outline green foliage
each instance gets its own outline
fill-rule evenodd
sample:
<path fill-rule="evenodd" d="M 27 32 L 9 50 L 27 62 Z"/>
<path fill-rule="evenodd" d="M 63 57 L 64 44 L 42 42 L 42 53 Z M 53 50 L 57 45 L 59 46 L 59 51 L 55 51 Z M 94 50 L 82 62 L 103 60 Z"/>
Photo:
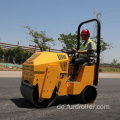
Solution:
<path fill-rule="evenodd" d="M 110 67 L 101 67 L 103 73 L 104 72 L 114 72 L 117 73 L 115 72 L 120 73 L 120 68 Z"/>
<path fill-rule="evenodd" d="M 117 61 L 119 60 L 113 59 L 113 62 L 111 62 L 111 65 L 116 66 L 117 65 Z"/>
<path fill-rule="evenodd" d="M 120 66 L 120 63 L 116 64 L 119 66 Z"/>
<path fill-rule="evenodd" d="M 16 60 L 14 62 L 18 64 L 20 64 L 27 60 L 27 59 L 33 55 L 33 52 L 29 51 L 24 51 L 24 49 L 18 46 L 19 47 L 16 47 L 12 49 L 11 48 L 7 49 L 4 50 L 4 61 L 7 62 L 13 63 L 13 60 Z"/>
<path fill-rule="evenodd" d="M 105 51 L 105 50 L 113 48 L 113 47 L 110 43 L 106 43 L 103 39 L 102 37 L 100 40 L 101 48 L 101 52 Z M 97 46 L 97 36 L 93 37 L 90 38 L 96 43 Z"/>
<path fill-rule="evenodd" d="M 13 48 L 13 55 L 16 61 L 15 62 L 20 64 L 20 63 L 24 62 L 22 61 L 24 57 L 24 49 L 18 46 L 18 47 Z"/>
<path fill-rule="evenodd" d="M 41 51 L 46 51 L 47 48 L 49 48 L 51 42 L 54 46 L 55 45 L 54 42 L 55 41 L 51 38 L 46 37 L 46 33 L 47 32 L 43 31 L 38 32 L 33 30 L 28 26 L 23 27 L 26 28 L 29 30 L 29 36 L 30 34 L 33 38 L 33 40 L 30 40 L 35 43 L 39 46 L 39 47 Z"/>
<path fill-rule="evenodd" d="M 12 63 L 14 55 L 13 50 L 14 49 L 8 48 L 10 49 L 5 49 L 4 52 L 4 57 L 5 61 L 10 62 Z"/>
<path fill-rule="evenodd" d="M 27 59 L 33 55 L 33 52 L 29 51 L 25 51 L 24 54 L 23 62 L 24 61 L 28 60 Z"/>
<path fill-rule="evenodd" d="M 63 43 L 63 49 L 67 49 L 76 48 L 77 44 L 77 32 L 74 32 L 76 33 L 72 35 L 71 33 L 67 35 L 63 34 L 60 34 L 60 37 L 57 39 Z M 103 40 L 103 39 L 102 37 L 100 41 L 101 45 L 101 52 L 106 50 L 109 49 L 113 48 L 113 46 L 111 44 L 107 43 Z M 96 35 L 95 37 L 89 38 L 92 39 L 94 42 L 95 40 L 96 45 L 98 43 L 96 41 L 97 37 Z"/>
<path fill-rule="evenodd" d="M 3 57 L 4 51 L 0 46 L 0 59 L 4 58 Z"/>
<path fill-rule="evenodd" d="M 99 72 L 102 72 L 103 71 L 102 68 L 99 68 Z"/>
<path fill-rule="evenodd" d="M 67 35 L 63 34 L 60 34 L 60 37 L 57 39 L 64 44 L 62 44 L 63 48 L 63 49 L 67 49 L 76 48 L 77 46 L 76 42 L 77 44 L 77 33 L 76 33 L 72 35 L 71 33 Z"/>

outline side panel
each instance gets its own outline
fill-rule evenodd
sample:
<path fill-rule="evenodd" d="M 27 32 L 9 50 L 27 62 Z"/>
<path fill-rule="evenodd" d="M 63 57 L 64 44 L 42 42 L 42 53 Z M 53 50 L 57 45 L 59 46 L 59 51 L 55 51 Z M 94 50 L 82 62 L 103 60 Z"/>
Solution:
<path fill-rule="evenodd" d="M 78 73 L 78 75 L 75 82 L 67 82 L 67 86 L 68 86 L 67 90 L 68 94 L 75 95 L 76 94 L 80 94 L 84 88 L 88 85 L 93 85 L 94 78 L 95 74 L 95 66 L 83 66 Z"/>
<path fill-rule="evenodd" d="M 75 82 L 69 81 L 67 83 L 67 90 L 68 94 L 75 95 L 79 94 L 80 92 L 83 88 L 82 87 L 85 87 L 83 86 L 81 87 L 81 84 L 80 82 L 76 82 L 75 80 Z"/>
<path fill-rule="evenodd" d="M 92 84 L 93 86 L 93 83 L 95 75 L 95 66 L 82 66 L 82 67 L 79 72 L 77 78 L 76 82 L 77 80 L 77 82 L 81 82 L 85 84 Z"/>
<path fill-rule="evenodd" d="M 65 73 L 61 73 L 60 76 L 58 87 L 58 95 L 67 95 L 67 74 Z"/>
<path fill-rule="evenodd" d="M 59 77 L 60 71 L 58 66 L 48 66 L 44 81 L 42 89 L 40 98 L 44 99 L 48 99 L 51 98 L 52 93 L 53 93 L 55 86 L 57 83 L 59 79 Z"/>

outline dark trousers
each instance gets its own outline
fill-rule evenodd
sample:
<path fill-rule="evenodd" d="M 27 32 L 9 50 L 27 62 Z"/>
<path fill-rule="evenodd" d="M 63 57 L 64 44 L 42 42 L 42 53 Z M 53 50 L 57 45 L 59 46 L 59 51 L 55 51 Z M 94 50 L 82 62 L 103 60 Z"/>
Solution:
<path fill-rule="evenodd" d="M 77 73 L 79 69 L 79 65 L 81 65 L 88 61 L 88 59 L 83 57 L 79 58 L 76 58 L 74 64 L 74 68 L 72 78 L 74 79 L 77 74 Z"/>

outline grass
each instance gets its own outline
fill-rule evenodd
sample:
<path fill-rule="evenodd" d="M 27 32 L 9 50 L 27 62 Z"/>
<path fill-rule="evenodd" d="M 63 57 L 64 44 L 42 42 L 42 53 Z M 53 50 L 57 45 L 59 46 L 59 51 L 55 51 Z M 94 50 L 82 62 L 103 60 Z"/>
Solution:
<path fill-rule="evenodd" d="M 109 72 L 120 73 L 120 68 L 108 67 L 100 67 L 100 70 L 98 71 L 103 72 Z"/>

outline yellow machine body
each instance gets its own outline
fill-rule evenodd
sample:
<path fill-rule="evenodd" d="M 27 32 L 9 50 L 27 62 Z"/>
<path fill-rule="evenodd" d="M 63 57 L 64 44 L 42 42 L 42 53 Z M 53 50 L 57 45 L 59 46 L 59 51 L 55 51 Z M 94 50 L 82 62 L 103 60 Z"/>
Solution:
<path fill-rule="evenodd" d="M 63 53 L 45 52 L 38 52 L 34 54 L 25 62 L 24 62 L 23 66 L 22 77 L 22 82 L 26 81 L 32 86 L 36 86 L 34 85 L 38 84 L 39 98 L 46 99 L 50 98 L 53 92 L 55 87 L 57 88 L 59 96 L 60 95 L 66 95 L 67 93 L 67 76 L 69 64 L 69 59 L 67 55 L 68 54 Z"/>
<path fill-rule="evenodd" d="M 65 53 L 46 52 L 36 52 L 26 61 L 25 61 L 23 65 L 22 76 L 22 82 L 26 82 L 28 84 L 32 87 L 38 85 L 39 100 L 40 99 L 50 99 L 52 95 L 55 88 L 57 89 L 58 95 L 68 95 L 66 94 L 72 95 L 76 95 L 81 93 L 85 87 L 89 85 L 93 85 L 94 78 L 95 74 L 95 70 L 96 66 L 95 65 L 91 66 L 80 66 L 80 68 L 78 72 L 78 75 L 75 82 L 69 81 L 67 80 L 68 74 L 68 68 L 70 73 L 74 72 L 73 71 L 73 66 L 70 66 L 70 64 L 71 58 Z"/>

